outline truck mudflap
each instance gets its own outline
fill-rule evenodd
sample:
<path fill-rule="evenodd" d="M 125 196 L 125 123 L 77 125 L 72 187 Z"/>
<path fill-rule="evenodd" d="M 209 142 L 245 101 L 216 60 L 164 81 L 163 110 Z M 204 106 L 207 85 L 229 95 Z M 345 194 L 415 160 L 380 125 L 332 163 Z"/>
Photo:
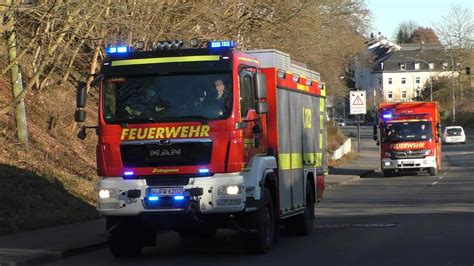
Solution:
<path fill-rule="evenodd" d="M 163 212 L 161 213 L 180 212 L 184 213 L 190 211 L 204 214 L 217 213 L 239 212 L 245 210 L 246 198 L 246 189 L 243 176 L 238 173 L 231 173 L 229 174 L 217 174 L 207 177 L 202 177 L 190 178 L 188 184 L 184 185 L 151 186 L 147 184 L 146 179 L 125 179 L 121 177 L 108 178 L 104 178 L 99 181 L 97 185 L 98 196 L 97 209 L 100 214 L 115 216 L 131 216 L 149 212 Z"/>
<path fill-rule="evenodd" d="M 316 178 L 316 186 L 317 194 L 316 201 L 320 201 L 323 197 L 323 195 L 325 188 L 325 176 L 323 175 L 318 175 Z"/>

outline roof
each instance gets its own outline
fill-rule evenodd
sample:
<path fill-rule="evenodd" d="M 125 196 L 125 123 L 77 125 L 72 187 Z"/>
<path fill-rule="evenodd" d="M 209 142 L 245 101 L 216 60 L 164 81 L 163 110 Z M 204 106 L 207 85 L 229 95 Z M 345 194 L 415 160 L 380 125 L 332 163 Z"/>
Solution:
<path fill-rule="evenodd" d="M 383 60 L 378 62 L 374 65 L 374 70 L 383 71 L 430 71 L 429 67 L 427 63 L 434 64 L 432 70 L 438 71 L 443 70 L 450 69 L 451 61 L 449 55 L 445 53 L 444 49 L 402 49 L 393 52 L 387 57 Z M 401 70 L 400 65 L 405 64 L 405 70 Z M 418 69 L 415 69 L 415 63 L 419 63 Z M 384 62 L 383 63 L 383 69 L 381 69 L 380 63 Z"/>

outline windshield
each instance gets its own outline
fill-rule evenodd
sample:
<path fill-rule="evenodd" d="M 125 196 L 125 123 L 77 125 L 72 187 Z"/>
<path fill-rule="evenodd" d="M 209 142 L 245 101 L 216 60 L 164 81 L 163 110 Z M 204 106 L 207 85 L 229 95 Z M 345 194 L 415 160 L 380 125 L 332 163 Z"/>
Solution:
<path fill-rule="evenodd" d="M 446 135 L 449 136 L 461 136 L 462 134 L 463 133 L 461 128 L 450 128 L 446 130 Z"/>
<path fill-rule="evenodd" d="M 140 76 L 110 77 L 104 81 L 103 108 L 104 119 L 109 123 L 130 123 L 184 121 L 220 119 L 225 118 L 230 114 L 232 104 L 231 73 L 210 73 L 200 74 L 195 73 L 191 74 Z"/>
<path fill-rule="evenodd" d="M 423 121 L 418 122 L 398 122 L 388 123 L 383 126 L 382 131 L 383 137 L 385 142 L 391 142 L 414 141 L 422 141 L 432 139 L 432 132 L 431 128 L 432 126 L 431 122 Z"/>

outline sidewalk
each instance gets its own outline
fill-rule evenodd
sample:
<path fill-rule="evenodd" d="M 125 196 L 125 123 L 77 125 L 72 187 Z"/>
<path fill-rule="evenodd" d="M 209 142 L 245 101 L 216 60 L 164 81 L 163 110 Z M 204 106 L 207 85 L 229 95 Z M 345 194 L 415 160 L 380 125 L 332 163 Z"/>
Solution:
<path fill-rule="evenodd" d="M 347 165 L 341 166 L 337 168 L 333 168 L 329 169 L 329 175 L 325 179 L 325 188 L 330 189 L 335 187 L 341 185 L 347 184 L 362 177 L 368 176 L 373 173 L 376 169 L 380 168 L 380 155 L 378 149 L 378 147 L 372 139 L 361 139 L 360 143 L 361 143 L 360 151 L 358 158 Z M 352 151 L 357 153 L 357 139 L 352 138 Z"/>
<path fill-rule="evenodd" d="M 48 228 L 12 235 L 0 236 L 0 266 L 7 265 L 34 265 L 60 259 L 62 257 L 69 256 L 100 247 L 105 246 L 106 242 L 105 231 L 105 220 L 102 219 Z M 380 166 L 378 148 L 372 140 L 368 139 L 361 139 L 361 151 L 358 158 L 349 164 L 341 167 L 330 169 L 329 174 L 325 179 L 326 189 L 331 189 L 337 186 L 349 183 L 361 177 L 371 174 L 371 173 Z M 353 140 L 353 151 L 357 151 L 357 140 Z"/>

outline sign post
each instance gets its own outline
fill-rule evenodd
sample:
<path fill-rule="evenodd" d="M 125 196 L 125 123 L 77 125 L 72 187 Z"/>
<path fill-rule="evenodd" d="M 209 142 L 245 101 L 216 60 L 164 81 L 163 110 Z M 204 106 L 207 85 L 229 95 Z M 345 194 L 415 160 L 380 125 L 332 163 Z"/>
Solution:
<path fill-rule="evenodd" d="M 350 91 L 350 114 L 353 115 L 357 115 L 357 133 L 358 139 L 357 143 L 358 143 L 357 151 L 360 152 L 360 114 L 366 114 L 366 95 L 365 91 Z"/>

